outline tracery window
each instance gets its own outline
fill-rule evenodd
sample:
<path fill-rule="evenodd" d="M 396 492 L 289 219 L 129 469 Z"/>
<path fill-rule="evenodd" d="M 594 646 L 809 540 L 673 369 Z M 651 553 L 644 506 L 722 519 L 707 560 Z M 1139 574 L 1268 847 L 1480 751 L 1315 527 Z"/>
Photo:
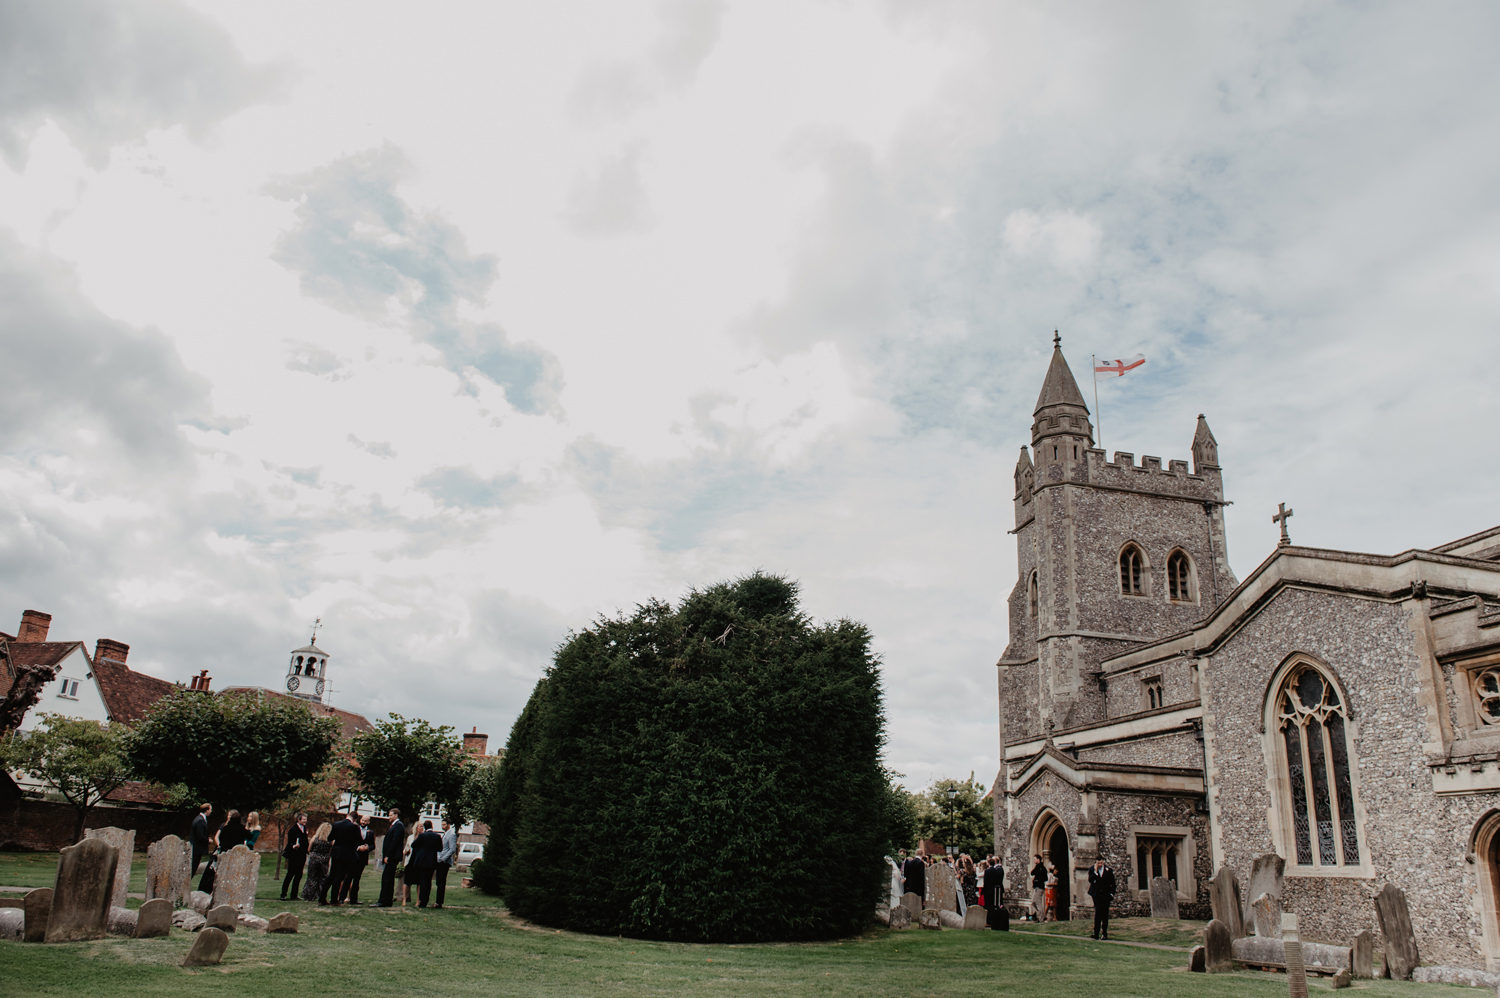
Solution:
<path fill-rule="evenodd" d="M 1191 601 L 1191 565 L 1185 553 L 1179 550 L 1170 555 L 1167 564 L 1167 574 L 1169 598 L 1174 601 Z"/>
<path fill-rule="evenodd" d="M 1276 693 L 1275 716 L 1285 771 L 1290 808 L 1290 830 L 1297 863 L 1306 866 L 1357 865 L 1360 861 L 1360 847 L 1350 768 L 1346 710 L 1333 684 L 1316 668 L 1304 663 L 1291 671 Z"/>
<path fill-rule="evenodd" d="M 1144 595 L 1144 556 L 1139 547 L 1134 544 L 1128 544 L 1121 552 L 1119 559 L 1120 581 L 1121 593 L 1127 595 Z"/>
<path fill-rule="evenodd" d="M 1137 886 L 1138 890 L 1149 890 L 1152 878 L 1163 877 L 1178 885 L 1178 861 L 1183 839 L 1176 837 L 1136 836 L 1136 867 Z"/>
<path fill-rule="evenodd" d="M 1162 707 L 1164 703 L 1163 685 L 1161 676 L 1148 677 L 1142 681 L 1146 700 L 1146 709 L 1154 709 Z"/>
<path fill-rule="evenodd" d="M 1473 680 L 1476 711 L 1482 725 L 1500 725 L 1500 668 L 1489 668 L 1476 673 Z"/>

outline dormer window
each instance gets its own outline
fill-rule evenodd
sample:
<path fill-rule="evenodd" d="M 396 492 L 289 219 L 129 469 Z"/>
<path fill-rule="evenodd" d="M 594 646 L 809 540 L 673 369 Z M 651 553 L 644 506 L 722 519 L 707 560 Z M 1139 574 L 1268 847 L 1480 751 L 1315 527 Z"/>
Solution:
<path fill-rule="evenodd" d="M 1122 550 L 1119 557 L 1120 589 L 1122 595 L 1145 596 L 1144 579 L 1145 562 L 1143 553 L 1137 545 L 1130 543 Z"/>

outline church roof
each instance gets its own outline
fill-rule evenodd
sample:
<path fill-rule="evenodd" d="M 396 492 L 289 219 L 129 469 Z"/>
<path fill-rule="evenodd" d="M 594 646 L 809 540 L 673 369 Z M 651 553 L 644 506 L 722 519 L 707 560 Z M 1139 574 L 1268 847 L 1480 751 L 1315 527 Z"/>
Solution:
<path fill-rule="evenodd" d="M 1060 340 L 1055 339 L 1053 355 L 1040 393 L 1033 414 L 1041 412 L 1044 408 L 1055 405 L 1075 405 L 1081 407 L 1087 412 L 1087 407 L 1074 377 L 1060 348 Z"/>

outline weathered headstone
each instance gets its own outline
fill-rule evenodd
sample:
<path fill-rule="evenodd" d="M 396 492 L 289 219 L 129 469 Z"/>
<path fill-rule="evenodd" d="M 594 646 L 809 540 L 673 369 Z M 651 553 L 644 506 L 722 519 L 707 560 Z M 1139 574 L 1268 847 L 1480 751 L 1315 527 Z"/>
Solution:
<path fill-rule="evenodd" d="M 1240 886 L 1237 877 L 1231 868 L 1225 866 L 1220 868 L 1210 882 L 1210 900 L 1213 918 L 1222 921 L 1234 939 L 1244 935 L 1243 911 L 1241 907 Z"/>
<path fill-rule="evenodd" d="M 900 905 L 908 910 L 913 919 L 919 917 L 924 905 L 922 897 L 913 892 L 906 892 L 900 900 Z"/>
<path fill-rule="evenodd" d="M 201 914 L 191 909 L 180 909 L 173 912 L 172 917 L 172 923 L 185 931 L 192 932 L 200 931 L 207 923 L 206 918 Z"/>
<path fill-rule="evenodd" d="M 1374 977 L 1373 954 L 1373 938 L 1369 930 L 1362 930 L 1354 936 L 1351 942 L 1351 973 L 1354 978 L 1369 979 Z"/>
<path fill-rule="evenodd" d="M 206 926 L 198 935 L 182 964 L 183 967 L 217 965 L 221 961 L 228 944 L 228 935 L 220 929 Z"/>
<path fill-rule="evenodd" d="M 115 849 L 118 857 L 111 903 L 114 907 L 125 907 L 127 900 L 128 886 L 130 878 L 136 834 L 134 830 L 127 830 L 112 826 L 87 829 L 85 833 L 86 838 L 102 840 Z"/>
<path fill-rule="evenodd" d="M 910 929 L 912 922 L 912 916 L 910 910 L 905 905 L 899 905 L 890 910 L 889 927 L 894 930 Z M 272 927 L 268 928 L 268 932 L 280 931 L 274 927 L 279 919 L 290 916 L 279 915 L 271 920 Z"/>
<path fill-rule="evenodd" d="M 40 942 L 44 941 L 52 907 L 53 888 L 37 888 L 28 892 L 23 899 L 23 909 L 25 913 L 24 941 L 29 942 Z"/>
<path fill-rule="evenodd" d="M 257 888 L 260 862 L 260 855 L 242 844 L 218 855 L 216 862 L 217 871 L 213 892 L 211 906 L 230 905 L 240 912 L 252 913 L 255 893 Z"/>
<path fill-rule="evenodd" d="M 147 869 L 146 898 L 165 898 L 173 908 L 185 904 L 190 891 L 191 871 L 191 844 L 175 835 L 168 835 L 149 846 L 147 850 Z"/>
<path fill-rule="evenodd" d="M 1205 966 L 1208 973 L 1228 972 L 1232 967 L 1232 938 L 1226 925 L 1218 919 L 1213 919 L 1208 924 L 1205 931 Z"/>
<path fill-rule="evenodd" d="M 299 925 L 299 920 L 297 916 L 288 912 L 284 912 L 270 918 L 266 931 L 270 933 L 297 933 Z M 907 925 L 910 926 L 910 914 L 907 913 Z M 893 910 L 893 928 L 895 919 Z"/>
<path fill-rule="evenodd" d="M 1254 914 L 1248 907 L 1264 893 L 1280 899 L 1284 896 L 1284 860 L 1277 854 L 1269 853 L 1256 857 L 1252 862 L 1250 878 L 1246 885 L 1245 902 L 1247 906 L 1244 917 L 1244 921 L 1247 931 L 1254 923 Z"/>
<path fill-rule="evenodd" d="M 267 931 L 269 924 L 268 920 L 262 917 L 251 914 L 241 913 L 237 917 L 237 921 L 239 925 L 252 930 L 263 932 Z"/>
<path fill-rule="evenodd" d="M 1412 970 L 1421 963 L 1404 893 L 1392 884 L 1387 884 L 1375 895 L 1374 902 L 1381 931 L 1384 938 L 1384 954 L 1391 979 L 1409 980 Z"/>
<path fill-rule="evenodd" d="M 1247 965 L 1286 969 L 1286 950 L 1283 938 L 1253 935 L 1232 940 L 1231 953 L 1234 960 Z M 1304 968 L 1330 974 L 1350 966 L 1350 947 L 1312 942 L 1301 942 L 1299 946 L 1301 960 Z"/>
<path fill-rule="evenodd" d="M 1332 977 L 1330 981 L 1331 989 L 1342 989 L 1351 987 L 1351 974 L 1349 970 L 1345 969 L 1336 972 Z"/>
<path fill-rule="evenodd" d="M 25 919 L 24 909 L 11 907 L 0 908 L 0 940 L 21 941 L 24 935 Z"/>
<path fill-rule="evenodd" d="M 149 938 L 168 935 L 172 922 L 173 909 L 169 901 L 163 898 L 147 899 L 138 910 L 135 938 Z"/>
<path fill-rule="evenodd" d="M 1306 974 L 1302 959 L 1298 919 L 1295 914 L 1283 914 L 1280 928 L 1280 933 L 1284 949 L 1286 972 L 1288 976 L 1289 998 L 1307 998 L 1308 994 Z"/>
<path fill-rule="evenodd" d="M 977 905 L 973 905 L 968 908 L 965 914 L 962 928 L 967 929 L 988 929 L 988 913 L 986 909 Z"/>
<path fill-rule="evenodd" d="M 918 921 L 922 928 L 936 930 L 941 928 L 941 923 L 939 917 L 939 913 L 937 909 L 927 908 L 920 913 Z"/>
<path fill-rule="evenodd" d="M 965 918 L 957 912 L 944 909 L 938 912 L 939 923 L 942 928 L 953 929 L 963 929 L 965 926 Z"/>
<path fill-rule="evenodd" d="M 1201 945 L 1196 945 L 1190 950 L 1188 971 L 1196 973 L 1203 973 L 1206 969 L 1205 947 Z"/>
<path fill-rule="evenodd" d="M 207 925 L 228 932 L 232 932 L 236 930 L 238 911 L 233 906 L 225 904 L 212 907 L 207 916 Z"/>
<path fill-rule="evenodd" d="M 189 893 L 187 901 L 187 906 L 193 910 L 206 915 L 212 904 L 212 898 L 210 894 L 205 892 L 194 890 Z"/>
<path fill-rule="evenodd" d="M 928 869 L 926 877 L 927 897 L 927 907 L 937 909 L 958 912 L 957 882 L 953 870 L 945 863 L 937 863 Z"/>
<path fill-rule="evenodd" d="M 103 840 L 96 838 L 85 840 L 61 850 L 45 939 L 49 943 L 101 938 L 105 935 L 118 857 L 115 849 Z"/>
<path fill-rule="evenodd" d="M 1164 877 L 1155 877 L 1150 883 L 1150 909 L 1152 918 L 1179 919 L 1178 899 L 1176 885 L 1170 880 Z"/>
<path fill-rule="evenodd" d="M 1255 935 L 1270 938 L 1281 938 L 1283 914 L 1279 897 L 1268 894 L 1261 894 L 1252 902 L 1251 909 L 1254 921 Z"/>
<path fill-rule="evenodd" d="M 137 928 L 138 914 L 136 910 L 118 906 L 112 906 L 109 912 L 107 927 L 109 934 L 130 937 L 135 937 Z"/>

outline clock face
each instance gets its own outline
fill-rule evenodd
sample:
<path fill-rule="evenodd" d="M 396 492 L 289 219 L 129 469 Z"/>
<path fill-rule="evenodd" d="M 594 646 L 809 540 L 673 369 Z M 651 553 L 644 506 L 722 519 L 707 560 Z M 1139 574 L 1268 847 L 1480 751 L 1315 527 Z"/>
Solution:
<path fill-rule="evenodd" d="M 289 691 L 296 691 L 300 685 L 300 680 L 298 676 L 294 675 L 287 677 L 286 686 Z"/>
<path fill-rule="evenodd" d="M 319 695 L 323 695 L 325 688 L 325 680 L 321 679 L 318 679 L 315 685 L 315 692 Z"/>

